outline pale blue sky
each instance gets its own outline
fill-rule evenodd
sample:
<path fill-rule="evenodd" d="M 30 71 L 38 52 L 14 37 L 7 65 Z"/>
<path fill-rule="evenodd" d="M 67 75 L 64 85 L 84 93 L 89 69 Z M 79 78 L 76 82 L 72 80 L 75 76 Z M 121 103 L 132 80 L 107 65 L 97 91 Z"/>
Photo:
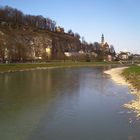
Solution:
<path fill-rule="evenodd" d="M 127 50 L 136 53 L 140 53 L 140 0 L 0 0 L 0 5 L 3 6 L 8 5 L 12 7 L 20 10 L 26 14 L 42 15 L 45 17 L 49 17 L 57 22 L 57 25 L 64 27 L 66 31 L 71 29 L 75 32 L 78 32 L 82 36 L 84 36 L 86 41 L 91 42 L 100 41 L 101 34 L 104 33 L 105 39 L 109 44 L 113 44 L 117 52 L 120 51 Z"/>

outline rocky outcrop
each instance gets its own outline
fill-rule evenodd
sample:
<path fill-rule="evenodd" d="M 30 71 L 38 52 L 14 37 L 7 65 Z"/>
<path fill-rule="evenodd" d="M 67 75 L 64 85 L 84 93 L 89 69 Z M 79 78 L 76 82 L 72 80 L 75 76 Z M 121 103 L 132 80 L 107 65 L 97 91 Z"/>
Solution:
<path fill-rule="evenodd" d="M 12 30 L 4 28 L 0 28 L 0 61 L 3 62 L 7 61 L 10 62 L 20 62 L 33 61 L 37 60 L 46 61 L 49 59 L 65 59 L 64 52 L 77 52 L 80 50 L 81 44 L 79 39 L 69 35 L 68 34 L 51 32 L 46 30 L 38 30 L 30 29 L 26 30 L 21 29 L 15 30 L 17 29 L 12 29 Z"/>

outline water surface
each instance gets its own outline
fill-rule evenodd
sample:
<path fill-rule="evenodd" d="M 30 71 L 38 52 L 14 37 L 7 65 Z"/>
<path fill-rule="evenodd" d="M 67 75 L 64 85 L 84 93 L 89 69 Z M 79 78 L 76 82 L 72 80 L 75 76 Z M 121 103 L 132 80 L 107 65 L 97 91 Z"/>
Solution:
<path fill-rule="evenodd" d="M 135 119 L 135 114 L 129 110 L 121 106 L 135 97 L 129 94 L 129 90 L 128 87 L 119 85 L 112 81 L 108 75 L 103 74 L 104 68 L 100 67 L 95 68 L 90 67 L 88 68 L 66 68 L 60 69 L 40 70 L 21 72 L 7 73 L 0 75 L 0 140 L 140 140 L 140 134 L 139 132 L 140 128 L 140 121 Z"/>

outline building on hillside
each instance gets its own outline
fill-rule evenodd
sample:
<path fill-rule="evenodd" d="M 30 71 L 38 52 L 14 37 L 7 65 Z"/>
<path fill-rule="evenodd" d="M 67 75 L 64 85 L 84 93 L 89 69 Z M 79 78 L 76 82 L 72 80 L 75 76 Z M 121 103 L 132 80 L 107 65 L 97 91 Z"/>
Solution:
<path fill-rule="evenodd" d="M 105 42 L 104 35 L 105 34 L 102 34 L 101 39 L 101 44 L 100 42 L 101 48 L 101 50 L 105 51 L 109 51 L 109 46 L 107 42 Z"/>
<path fill-rule="evenodd" d="M 118 54 L 118 58 L 121 60 L 128 60 L 130 55 L 131 55 L 130 52 L 122 52 L 122 51 Z"/>
<path fill-rule="evenodd" d="M 101 47 L 105 46 L 104 45 L 104 34 L 102 34 L 101 39 Z"/>
<path fill-rule="evenodd" d="M 59 26 L 57 26 L 55 30 L 56 30 L 56 32 L 60 33 L 64 33 L 64 28 L 62 28 Z"/>
<path fill-rule="evenodd" d="M 108 43 L 106 42 L 105 41 L 104 34 L 102 34 L 101 39 L 100 45 L 100 49 L 102 52 L 102 56 L 103 54 L 102 58 L 103 56 L 104 61 L 112 61 L 114 57 L 112 53 L 110 51 L 110 47 Z"/>
<path fill-rule="evenodd" d="M 140 62 L 140 54 L 133 54 L 132 56 L 133 60 L 139 60 Z"/>

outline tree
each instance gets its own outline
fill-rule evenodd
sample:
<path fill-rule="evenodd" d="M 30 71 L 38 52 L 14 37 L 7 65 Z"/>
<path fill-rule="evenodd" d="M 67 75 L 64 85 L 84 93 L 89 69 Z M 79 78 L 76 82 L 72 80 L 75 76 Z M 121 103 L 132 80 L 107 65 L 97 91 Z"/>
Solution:
<path fill-rule="evenodd" d="M 3 62 L 4 60 L 5 52 L 5 48 L 3 43 L 0 39 L 0 61 Z"/>
<path fill-rule="evenodd" d="M 15 25 L 18 27 L 18 25 L 23 25 L 30 26 L 42 29 L 49 29 L 51 31 L 55 31 L 56 22 L 55 21 L 50 19 L 51 18 L 44 18 L 44 17 L 40 15 L 36 16 L 32 15 L 25 15 L 20 11 L 16 9 L 12 8 L 8 6 L 4 6 L 6 7 L 0 7 L 0 19 L 10 23 L 10 24 Z"/>
<path fill-rule="evenodd" d="M 114 53 L 115 51 L 114 46 L 112 45 L 110 45 L 110 53 Z"/>
<path fill-rule="evenodd" d="M 75 33 L 74 36 L 75 37 L 78 39 L 80 39 L 80 35 L 77 33 Z"/>
<path fill-rule="evenodd" d="M 109 51 L 112 56 L 115 56 L 116 54 L 115 50 L 113 45 L 110 45 Z"/>
<path fill-rule="evenodd" d="M 98 42 L 94 42 L 93 47 L 94 51 L 97 53 L 99 53 L 100 49 L 100 44 Z"/>
<path fill-rule="evenodd" d="M 68 30 L 68 34 L 72 36 L 74 36 L 74 34 L 72 30 L 70 30 L 72 29 Z"/>

